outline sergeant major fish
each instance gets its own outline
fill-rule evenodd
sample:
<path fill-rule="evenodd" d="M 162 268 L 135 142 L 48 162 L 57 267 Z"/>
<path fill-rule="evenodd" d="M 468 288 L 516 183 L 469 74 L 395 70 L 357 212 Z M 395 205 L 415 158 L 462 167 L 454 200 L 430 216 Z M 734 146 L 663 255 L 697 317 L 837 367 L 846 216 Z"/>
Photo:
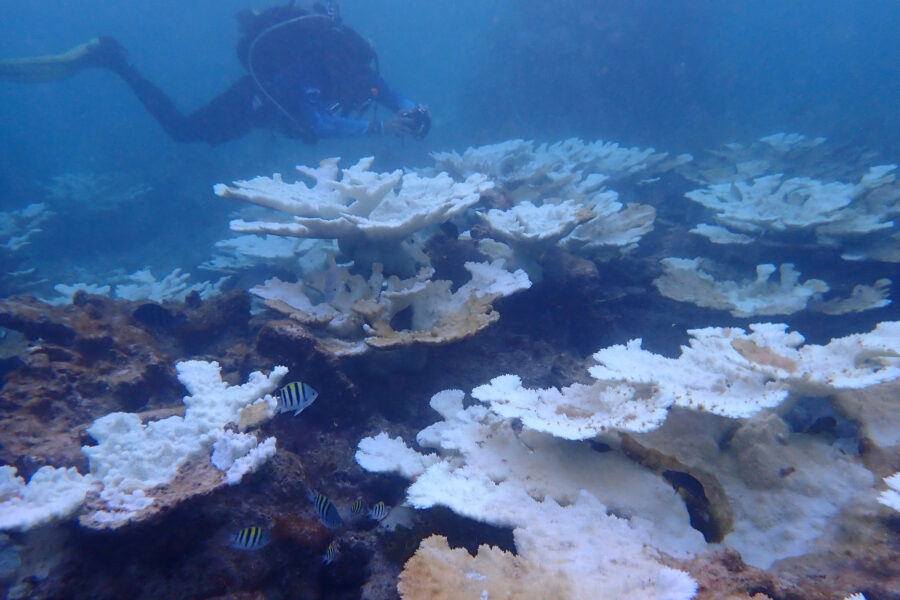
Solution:
<path fill-rule="evenodd" d="M 313 403 L 318 396 L 318 392 L 306 383 L 300 382 L 291 382 L 280 389 L 278 394 L 277 407 L 279 413 L 289 412 L 293 411 L 293 416 L 299 415 L 302 411 Z"/>
<path fill-rule="evenodd" d="M 391 509 L 383 501 L 379 501 L 369 510 L 368 514 L 370 518 L 377 521 L 381 521 L 387 516 Z"/>
<path fill-rule="evenodd" d="M 351 505 L 350 513 L 354 516 L 361 514 L 365 511 L 365 504 L 362 500 L 358 499 Z"/>
<path fill-rule="evenodd" d="M 322 561 L 323 565 L 328 565 L 332 564 L 339 554 L 339 550 L 338 546 L 336 542 L 331 542 L 322 557 Z"/>
<path fill-rule="evenodd" d="M 271 539 L 267 531 L 261 527 L 257 526 L 246 527 L 241 529 L 231 537 L 230 547 L 241 550 L 252 551 L 260 549 L 267 545 Z"/>
<path fill-rule="evenodd" d="M 313 504 L 317 515 L 323 524 L 330 529 L 337 529 L 344 523 L 338 510 L 331 500 L 322 494 L 312 490 L 308 490 L 308 497 Z"/>

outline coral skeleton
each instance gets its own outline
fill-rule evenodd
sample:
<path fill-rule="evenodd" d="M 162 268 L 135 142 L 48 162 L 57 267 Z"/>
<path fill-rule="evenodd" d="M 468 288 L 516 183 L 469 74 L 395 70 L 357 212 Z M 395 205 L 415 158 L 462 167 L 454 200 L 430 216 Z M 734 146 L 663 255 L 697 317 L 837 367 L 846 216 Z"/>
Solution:
<path fill-rule="evenodd" d="M 273 278 L 249 291 L 264 299 L 269 307 L 313 328 L 323 345 L 335 355 L 344 356 L 364 353 L 370 348 L 388 349 L 415 344 L 444 344 L 471 336 L 500 318 L 490 305 L 496 299 L 529 288 L 531 283 L 524 271 L 510 272 L 503 268 L 504 261 L 499 259 L 489 263 L 464 263 L 472 278 L 454 292 L 450 281 L 431 280 L 432 268 L 422 268 L 414 278 L 402 279 L 395 276 L 384 277 L 377 262 L 369 279 L 351 273 L 349 268 L 332 263 L 327 271 L 315 273 L 305 281 L 291 284 Z M 391 324 L 395 316 L 406 309 L 411 309 L 411 328 L 397 331 Z"/>
<path fill-rule="evenodd" d="M 380 243 L 395 243 L 426 227 L 442 223 L 461 213 L 479 201 L 480 195 L 494 187 L 484 174 L 475 174 L 457 183 L 444 173 L 431 178 L 396 170 L 390 173 L 378 173 L 370 170 L 374 157 L 367 157 L 346 169 L 339 169 L 337 158 L 323 160 L 318 168 L 298 166 L 298 171 L 315 182 L 310 188 L 305 182 L 286 183 L 278 173 L 271 177 L 259 177 L 246 181 L 236 181 L 231 187 L 220 183 L 213 188 L 218 196 L 246 201 L 273 209 L 287 216 L 289 220 L 248 222 L 243 220 L 232 221 L 231 228 L 237 232 L 309 238 L 335 239 L 346 242 L 363 239 Z"/>
<path fill-rule="evenodd" d="M 786 179 L 780 175 L 767 175 L 748 181 L 737 181 L 715 184 L 685 193 L 687 198 L 714 211 L 716 221 L 730 232 L 736 231 L 757 236 L 765 232 L 777 233 L 802 230 L 814 232 L 821 245 L 836 245 L 840 239 L 875 233 L 890 229 L 894 225 L 889 216 L 900 212 L 900 191 L 894 187 L 896 164 L 871 167 L 856 183 L 825 182 L 807 177 L 795 177 Z"/>
<path fill-rule="evenodd" d="M 0 249 L 4 249 L 10 252 L 15 252 L 30 243 L 30 238 L 42 231 L 39 226 L 52 216 L 54 212 L 49 210 L 45 203 L 32 203 L 21 209 L 10 211 L 0 212 Z"/>
<path fill-rule="evenodd" d="M 16 468 L 9 466 L 0 466 L 0 531 L 12 530 L 25 531 L 62 519 L 68 518 L 80 509 L 90 488 L 90 478 L 82 476 L 74 467 L 58 469 L 50 466 L 41 467 L 32 476 L 27 485 L 21 477 L 16 476 Z"/>
<path fill-rule="evenodd" d="M 542 434 L 529 435 L 526 443 L 518 439 L 507 420 L 478 405 L 463 409 L 463 392 L 451 389 L 434 395 L 431 404 L 445 419 L 423 430 L 416 438 L 420 445 L 438 449 L 441 459 L 426 467 L 406 492 L 409 504 L 420 509 L 442 504 L 461 515 L 498 526 L 513 527 L 517 555 L 526 572 L 540 572 L 540 565 L 556 575 L 543 585 L 555 585 L 571 590 L 569 598 L 621 597 L 639 591 L 642 597 L 692 598 L 696 588 L 694 581 L 685 573 L 658 563 L 660 546 L 677 555 L 684 555 L 683 547 L 698 549 L 703 543 L 686 527 L 672 531 L 668 527 L 678 521 L 678 508 L 672 492 L 654 484 L 640 469 L 623 468 L 616 458 L 602 456 L 581 445 Z M 650 507 L 658 508 L 661 522 L 655 527 L 640 517 L 629 520 L 609 515 L 610 508 L 594 494 L 616 494 L 597 481 L 599 473 L 621 475 L 620 486 L 634 493 L 644 485 L 641 509 L 632 509 L 632 515 Z M 394 471 L 409 463 L 409 448 L 400 448 L 395 466 L 380 459 L 381 471 Z M 422 583 L 408 570 L 399 589 L 406 590 Z M 372 466 L 362 446 L 358 454 L 361 462 Z M 381 440 L 364 443 L 380 445 L 384 452 L 390 451 Z M 504 583 L 484 581 L 485 586 L 495 587 Z"/>
<path fill-rule="evenodd" d="M 510 189 L 526 186 L 539 189 L 546 196 L 573 182 L 584 180 L 583 173 L 603 175 L 598 184 L 606 178 L 619 179 L 638 175 L 646 178 L 666 172 L 692 160 L 690 154 L 671 157 L 666 153 L 658 153 L 653 149 L 626 148 L 611 142 L 596 141 L 586 143 L 576 137 L 551 144 L 541 144 L 519 139 L 478 147 L 470 147 L 462 154 L 447 152 L 432 153 L 437 168 L 463 178 L 476 173 L 486 174 L 500 185 Z"/>
<path fill-rule="evenodd" d="M 60 296 L 42 300 L 49 304 L 60 305 L 71 303 L 75 294 L 80 291 L 90 294 L 108 296 L 122 300 L 137 301 L 149 300 L 160 303 L 167 301 L 176 301 L 183 302 L 188 295 L 196 292 L 203 300 L 222 293 L 222 288 L 229 278 L 228 276 L 221 277 L 215 283 L 206 280 L 188 284 L 191 275 L 177 268 L 160 280 L 156 279 L 149 267 L 137 271 L 123 279 L 129 283 L 94 284 L 80 283 L 54 285 L 54 289 Z"/>
<path fill-rule="evenodd" d="M 882 492 L 879 497 L 879 502 L 900 513 L 900 473 L 896 473 L 884 479 L 884 483 L 888 486 L 888 489 Z"/>
<path fill-rule="evenodd" d="M 850 297 L 825 300 L 821 296 L 830 290 L 829 286 L 824 280 L 810 279 L 800 283 L 800 273 L 788 262 L 777 267 L 779 278 L 777 282 L 772 279 L 777 270 L 774 264 L 762 264 L 757 266 L 755 279 L 738 282 L 729 280 L 720 281 L 704 270 L 702 259 L 665 258 L 661 262 L 665 273 L 652 282 L 663 296 L 707 308 L 729 310 L 733 316 L 742 317 L 769 315 L 787 315 L 809 308 L 828 314 L 843 314 L 885 307 L 891 302 L 888 296 L 891 280 L 881 278 L 872 286 L 856 285 Z"/>
<path fill-rule="evenodd" d="M 96 528 L 113 528 L 147 517 L 157 494 L 162 491 L 178 500 L 205 489 L 197 482 L 188 482 L 183 491 L 163 489 L 166 484 L 171 484 L 182 469 L 191 461 L 204 460 L 226 474 L 218 474 L 207 487 L 226 483 L 233 485 L 239 482 L 243 475 L 254 470 L 274 454 L 275 438 L 267 438 L 261 444 L 253 434 L 237 434 L 226 429 L 226 424 L 239 422 L 243 409 L 261 400 L 268 405 L 268 417 L 275 416 L 276 400 L 270 395 L 287 372 L 287 367 L 276 367 L 268 377 L 259 372 L 251 373 L 248 382 L 239 386 L 229 386 L 222 380 L 218 362 L 186 361 L 176 364 L 179 380 L 191 393 L 183 399 L 186 409 L 184 417 L 174 416 L 144 424 L 139 415 L 132 413 L 112 413 L 96 420 L 87 432 L 99 443 L 81 448 L 89 458 L 92 478 L 99 489 L 88 498 L 88 511 L 80 518 L 83 525 Z"/>

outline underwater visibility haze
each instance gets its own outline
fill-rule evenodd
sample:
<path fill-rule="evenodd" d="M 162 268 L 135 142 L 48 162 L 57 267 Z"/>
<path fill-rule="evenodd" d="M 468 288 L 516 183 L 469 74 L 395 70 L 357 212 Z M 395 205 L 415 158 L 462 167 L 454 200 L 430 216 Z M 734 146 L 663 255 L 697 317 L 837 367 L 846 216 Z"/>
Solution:
<path fill-rule="evenodd" d="M 0 598 L 381 599 L 900 599 L 900 310 L 894 300 L 900 276 L 900 111 L 900 5 L 890 1 L 522 0 L 286 2 L 237 0 L 135 3 L 49 0 L 0 7 Z"/>

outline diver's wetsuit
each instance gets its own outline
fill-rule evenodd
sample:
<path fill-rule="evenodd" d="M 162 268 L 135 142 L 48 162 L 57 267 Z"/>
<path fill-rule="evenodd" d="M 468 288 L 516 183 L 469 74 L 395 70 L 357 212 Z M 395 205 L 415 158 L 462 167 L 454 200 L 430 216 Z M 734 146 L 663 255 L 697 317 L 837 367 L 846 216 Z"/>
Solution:
<path fill-rule="evenodd" d="M 61 54 L 0 61 L 0 79 L 34 82 L 52 81 L 69 76 L 84 68 L 105 68 L 117 74 L 133 91 L 139 100 L 174 140 L 187 142 L 204 141 L 214 145 L 246 135 L 252 128 L 268 128 L 313 144 L 320 137 L 358 136 L 370 133 L 383 133 L 384 125 L 359 118 L 376 101 L 398 114 L 390 122 L 393 134 L 398 134 L 398 117 L 400 133 L 423 137 L 430 126 L 426 108 L 416 106 L 410 99 L 391 90 L 378 74 L 377 57 L 369 44 L 355 31 L 342 25 L 336 14 L 316 3 L 306 8 L 294 6 L 294 1 L 285 6 L 274 7 L 257 14 L 244 11 L 237 16 L 244 33 L 237 46 L 238 58 L 249 72 L 201 109 L 184 116 L 165 93 L 144 77 L 128 62 L 123 47 L 111 37 L 103 36 Z"/>
<path fill-rule="evenodd" d="M 214 145 L 242 137 L 254 128 L 264 128 L 276 130 L 290 138 L 299 138 L 311 143 L 319 138 L 332 137 L 362 136 L 369 132 L 371 121 L 334 114 L 327 109 L 336 101 L 322 98 L 321 88 L 311 81 L 306 85 L 295 84 L 297 101 L 288 107 L 294 117 L 294 121 L 267 99 L 249 75 L 241 78 L 206 105 L 188 115 L 182 115 L 165 93 L 130 67 L 113 69 L 132 90 L 144 106 L 174 140 L 185 142 L 204 141 Z M 395 112 L 415 106 L 412 100 L 394 92 L 379 78 L 377 101 Z"/>
<path fill-rule="evenodd" d="M 217 144 L 243 136 L 253 128 L 268 128 L 311 143 L 322 137 L 345 137 L 375 133 L 371 122 L 358 117 L 376 101 L 395 112 L 411 109 L 416 105 L 410 99 L 391 90 L 377 72 L 377 57 L 369 44 L 356 32 L 329 16 L 291 5 L 262 12 L 238 43 L 238 56 L 250 74 L 243 77 L 205 106 L 186 116 L 181 114 L 167 96 L 128 63 L 120 46 L 112 38 L 100 39 L 106 59 L 100 64 L 118 74 L 171 137 L 179 141 L 202 141 Z"/>

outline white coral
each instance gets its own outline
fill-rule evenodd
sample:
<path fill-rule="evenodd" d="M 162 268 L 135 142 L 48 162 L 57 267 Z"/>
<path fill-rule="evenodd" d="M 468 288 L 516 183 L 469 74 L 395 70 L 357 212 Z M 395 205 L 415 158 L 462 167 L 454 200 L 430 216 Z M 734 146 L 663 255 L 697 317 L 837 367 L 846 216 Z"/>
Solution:
<path fill-rule="evenodd" d="M 857 183 L 825 182 L 807 177 L 796 177 L 784 179 L 782 175 L 768 175 L 751 180 L 711 184 L 706 188 L 686 192 L 686 197 L 714 211 L 716 220 L 723 225 L 739 231 L 758 234 L 764 231 L 781 232 L 791 230 L 813 229 L 823 243 L 846 236 L 867 234 L 891 228 L 894 223 L 886 219 L 891 211 L 896 211 L 896 194 L 891 194 L 884 200 L 881 189 L 893 182 L 896 165 L 881 165 L 870 168 Z"/>
<path fill-rule="evenodd" d="M 654 280 L 654 284 L 662 295 L 679 301 L 692 303 L 703 307 L 728 310 L 735 316 L 790 314 L 804 309 L 812 299 L 828 291 L 830 287 L 823 280 L 813 279 L 800 283 L 800 273 L 795 270 L 793 264 L 785 263 L 778 268 L 779 276 L 778 282 L 771 279 L 777 268 L 771 264 L 757 265 L 755 279 L 738 282 L 734 281 L 719 281 L 703 270 L 700 259 L 665 258 L 661 261 L 664 271 L 662 276 Z"/>
<path fill-rule="evenodd" d="M 377 263 L 368 280 L 359 275 L 351 274 L 348 268 L 332 264 L 327 271 L 314 274 L 307 281 L 290 284 L 273 278 L 251 289 L 251 293 L 265 299 L 268 306 L 313 327 L 326 347 L 337 355 L 361 354 L 369 347 L 388 348 L 416 343 L 441 344 L 471 336 L 500 317 L 489 305 L 495 298 L 512 294 L 530 287 L 531 283 L 523 270 L 507 271 L 501 258 L 490 263 L 467 262 L 464 266 L 471 274 L 471 280 L 453 292 L 451 281 L 431 279 L 432 269 L 423 267 L 415 277 L 404 279 L 393 276 L 384 278 Z M 390 325 L 395 316 L 405 309 L 411 309 L 411 329 L 398 331 Z"/>
<path fill-rule="evenodd" d="M 187 409 L 184 417 L 174 416 L 144 424 L 135 413 L 112 413 L 96 420 L 87 431 L 99 443 L 81 448 L 89 458 L 92 476 L 101 485 L 100 494 L 101 506 L 83 518 L 84 522 L 93 526 L 126 522 L 154 502 L 147 493 L 152 488 L 172 481 L 182 466 L 192 459 L 208 457 L 215 444 L 223 439 L 226 424 L 239 422 L 242 410 L 262 397 L 272 405 L 276 400 L 267 394 L 275 390 L 287 371 L 287 367 L 276 367 L 268 377 L 259 372 L 251 373 L 247 383 L 239 386 L 230 386 L 222 380 L 218 362 L 184 361 L 176 365 L 180 381 L 191 394 L 183 399 Z M 225 457 L 226 448 L 220 446 L 217 461 L 223 466 L 227 464 L 229 481 L 239 481 L 242 474 L 260 463 L 274 451 L 274 438 L 269 438 L 258 451 L 256 446 L 244 444 L 244 453 L 239 456 L 231 449 Z M 238 463 L 242 456 L 248 456 L 250 460 Z M 229 471 L 237 463 L 235 472 Z"/>
<path fill-rule="evenodd" d="M 888 486 L 888 489 L 882 492 L 879 497 L 879 502 L 900 513 L 900 471 L 884 479 L 884 483 Z"/>
<path fill-rule="evenodd" d="M 597 453 L 583 445 L 532 432 L 522 432 L 528 443 L 518 438 L 505 419 L 479 405 L 462 408 L 463 392 L 448 390 L 435 395 L 430 403 L 445 419 L 423 430 L 417 438 L 421 445 L 438 449 L 441 458 L 416 477 L 407 494 L 409 503 L 420 509 L 442 504 L 461 515 L 499 526 L 513 527 L 518 556 L 546 566 L 573 585 L 573 598 L 622 597 L 639 589 L 642 597 L 691 598 L 696 586 L 685 573 L 664 567 L 656 560 L 658 548 L 681 557 L 704 546 L 698 532 L 690 530 L 674 493 L 653 476 L 618 456 Z M 655 525 L 637 516 L 629 520 L 610 516 L 610 510 L 654 516 Z M 403 446 L 396 459 L 397 465 L 408 461 L 409 449 Z M 380 459 L 380 470 L 392 471 L 400 468 Z"/>
<path fill-rule="evenodd" d="M 790 392 L 825 395 L 841 389 L 859 389 L 900 378 L 900 365 L 895 357 L 900 355 L 900 322 L 882 322 L 871 332 L 834 339 L 827 345 L 803 345 L 804 337 L 797 332 L 788 332 L 785 324 L 752 323 L 749 333 L 739 328 L 706 328 L 687 331 L 692 337 L 689 346 L 683 346 L 679 358 L 669 358 L 642 350 L 640 339 L 603 349 L 594 354 L 597 364 L 589 371 L 598 380 L 625 381 L 633 385 L 653 385 L 653 395 L 661 401 L 691 409 L 702 410 L 734 418 L 747 418 L 763 409 L 779 405 Z"/>
<path fill-rule="evenodd" d="M 374 158 L 368 156 L 347 169 L 338 170 L 336 158 L 323 160 L 318 169 L 298 167 L 299 171 L 316 181 L 312 188 L 301 182 L 286 184 L 278 173 L 272 178 L 258 177 L 248 181 L 235 181 L 233 187 L 218 183 L 213 190 L 219 196 L 244 200 L 280 211 L 291 218 L 286 221 L 232 221 L 231 228 L 238 232 L 327 239 L 364 239 L 382 242 L 396 242 L 423 228 L 449 220 L 479 201 L 480 195 L 494 187 L 484 174 L 473 174 L 462 182 L 455 182 L 444 173 L 429 178 L 397 170 L 391 173 L 377 173 L 369 170 Z"/>
<path fill-rule="evenodd" d="M 56 468 L 49 466 L 42 467 L 33 474 L 27 485 L 21 477 L 16 476 L 16 468 L 9 466 L 0 466 L 0 531 L 7 530 L 25 531 L 61 519 L 67 518 L 80 508 L 90 487 L 91 478 L 82 476 L 75 468 Z"/>

